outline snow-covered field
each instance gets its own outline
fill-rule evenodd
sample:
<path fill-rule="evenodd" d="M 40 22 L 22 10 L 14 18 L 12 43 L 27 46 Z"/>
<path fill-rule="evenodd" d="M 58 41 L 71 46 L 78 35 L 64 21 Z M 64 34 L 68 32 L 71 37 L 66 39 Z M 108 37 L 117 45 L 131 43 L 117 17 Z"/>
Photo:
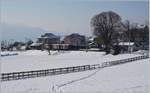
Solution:
<path fill-rule="evenodd" d="M 143 59 L 145 60 L 141 60 L 134 62 L 121 65 L 114 66 L 90 71 L 81 72 L 66 74 L 52 76 L 33 78 L 21 80 L 18 80 L 2 82 L 1 87 L 1 93 L 86 93 L 84 92 L 93 93 L 148 93 L 148 75 L 149 59 Z M 34 50 L 35 51 L 18 52 L 19 55 L 14 56 L 2 57 L 1 60 L 1 67 L 2 72 L 23 71 L 29 70 L 42 69 L 72 66 L 79 65 L 103 63 L 101 62 L 108 61 L 122 59 L 138 56 L 140 55 L 135 54 L 123 54 L 115 56 L 111 55 L 106 55 L 105 56 L 103 52 L 95 52 L 73 51 L 69 51 L 58 53 L 56 52 L 58 51 L 52 51 L 52 55 L 48 55 L 48 52 L 44 51 L 40 51 Z"/>
<path fill-rule="evenodd" d="M 149 93 L 148 90 L 148 67 L 149 63 L 148 60 L 141 60 L 143 61 L 134 62 L 136 63 L 131 63 L 119 66 L 112 67 L 101 69 L 94 75 L 91 77 L 87 79 L 79 81 L 80 82 L 71 83 L 73 84 L 67 85 L 62 87 L 62 90 L 69 92 L 73 91 L 77 93 L 82 92 L 88 92 L 93 93 L 91 92 L 106 93 Z"/>
<path fill-rule="evenodd" d="M 85 65 L 94 64 L 99 64 L 105 61 L 109 61 L 123 59 L 132 57 L 139 56 L 139 54 L 123 54 L 115 56 L 111 55 L 112 54 L 107 55 L 106 56 L 104 52 L 94 52 L 76 51 L 62 51 L 58 53 L 58 51 L 52 51 L 50 56 L 47 51 L 34 50 L 30 50 L 28 51 L 16 52 L 14 53 L 18 53 L 18 55 L 12 56 L 6 56 L 1 58 L 1 72 L 14 72 L 23 71 L 38 70 L 54 68 L 64 67 L 73 66 Z"/>

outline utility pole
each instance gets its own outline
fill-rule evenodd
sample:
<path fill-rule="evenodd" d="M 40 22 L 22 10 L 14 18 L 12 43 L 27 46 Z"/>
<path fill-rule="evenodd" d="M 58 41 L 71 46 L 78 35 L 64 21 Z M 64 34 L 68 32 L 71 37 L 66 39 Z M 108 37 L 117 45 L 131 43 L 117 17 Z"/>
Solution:
<path fill-rule="evenodd" d="M 86 52 L 88 52 L 88 37 L 85 36 L 86 44 Z"/>
<path fill-rule="evenodd" d="M 61 40 L 60 41 L 61 36 L 59 34 L 59 43 L 58 48 L 59 46 L 58 52 L 60 52 L 60 48 Z"/>
<path fill-rule="evenodd" d="M 128 41 L 129 43 L 128 52 L 131 53 L 131 34 L 130 27 L 130 23 L 131 22 L 127 21 L 127 29 L 129 38 Z"/>

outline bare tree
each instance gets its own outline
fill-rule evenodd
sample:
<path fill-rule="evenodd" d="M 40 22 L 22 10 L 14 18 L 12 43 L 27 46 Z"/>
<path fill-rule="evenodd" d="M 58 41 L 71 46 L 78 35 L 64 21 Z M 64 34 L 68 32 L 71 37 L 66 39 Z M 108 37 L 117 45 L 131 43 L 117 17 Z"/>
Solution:
<path fill-rule="evenodd" d="M 141 47 L 141 48 L 145 49 L 145 46 L 148 45 L 149 39 L 149 29 L 148 25 L 145 25 L 149 23 L 145 23 L 144 25 L 138 25 L 138 23 L 131 23 L 130 21 L 126 20 L 123 24 L 123 25 L 125 29 L 124 36 L 125 36 L 124 41 L 128 41 L 130 45 L 130 42 L 135 42 L 135 44 L 137 47 Z M 128 51 L 131 53 L 132 52 L 129 44 Z"/>
<path fill-rule="evenodd" d="M 117 37 L 116 33 L 118 28 L 120 27 L 121 23 L 121 17 L 117 14 L 115 12 L 109 11 L 107 12 L 103 12 L 99 14 L 94 16 L 91 20 L 91 24 L 93 31 L 94 35 L 95 35 L 100 38 L 101 38 L 101 43 L 106 47 L 104 48 L 107 54 L 110 53 L 110 50 L 117 41 Z"/>

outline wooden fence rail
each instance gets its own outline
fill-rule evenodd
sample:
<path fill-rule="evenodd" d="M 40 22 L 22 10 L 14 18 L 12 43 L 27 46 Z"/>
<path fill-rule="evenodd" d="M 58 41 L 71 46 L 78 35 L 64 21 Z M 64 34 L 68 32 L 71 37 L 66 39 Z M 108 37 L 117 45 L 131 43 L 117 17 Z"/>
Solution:
<path fill-rule="evenodd" d="M 115 65 L 121 64 L 129 62 L 132 62 L 138 60 L 149 58 L 148 54 L 147 56 L 141 56 L 125 59 L 119 60 L 107 62 L 103 62 L 102 64 L 86 65 L 80 66 L 70 67 L 60 68 L 50 69 L 42 70 L 30 71 L 18 72 L 6 73 L 2 73 L 1 76 L 1 81 L 6 81 L 15 80 L 24 79 L 38 77 L 45 76 L 56 75 L 69 73 L 78 72 L 84 71 L 97 69 L 100 68 L 109 67 Z"/>

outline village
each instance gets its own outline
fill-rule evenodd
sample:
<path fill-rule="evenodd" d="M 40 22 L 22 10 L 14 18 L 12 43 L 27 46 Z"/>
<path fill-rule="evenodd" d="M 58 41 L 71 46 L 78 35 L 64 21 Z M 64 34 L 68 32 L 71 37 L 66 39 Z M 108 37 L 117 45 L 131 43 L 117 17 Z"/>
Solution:
<path fill-rule="evenodd" d="M 31 40 L 30 39 L 25 41 L 26 42 L 12 41 L 2 41 L 1 44 L 1 50 L 4 51 L 17 51 L 34 50 L 47 50 L 49 53 L 50 55 L 50 50 L 71 50 L 81 50 L 88 51 L 92 50 L 103 51 L 105 46 L 104 45 L 104 44 L 98 42 L 98 38 L 93 36 L 89 37 L 76 33 L 70 34 L 72 35 L 60 36 L 55 35 L 52 33 L 43 33 L 43 35 L 39 36 L 35 42 L 34 42 Z M 148 29 L 146 25 L 137 25 L 136 28 L 132 29 L 131 28 L 130 32 L 128 31 L 122 31 L 118 32 L 122 34 L 119 35 L 118 41 L 116 46 L 118 46 L 119 50 L 117 54 L 122 53 L 132 52 L 140 50 L 149 50 L 148 34 Z M 136 29 L 136 35 L 134 35 L 135 32 L 133 31 Z M 112 52 L 112 54 L 116 54 L 114 53 Z M 130 39 L 129 37 L 130 35 Z"/>

